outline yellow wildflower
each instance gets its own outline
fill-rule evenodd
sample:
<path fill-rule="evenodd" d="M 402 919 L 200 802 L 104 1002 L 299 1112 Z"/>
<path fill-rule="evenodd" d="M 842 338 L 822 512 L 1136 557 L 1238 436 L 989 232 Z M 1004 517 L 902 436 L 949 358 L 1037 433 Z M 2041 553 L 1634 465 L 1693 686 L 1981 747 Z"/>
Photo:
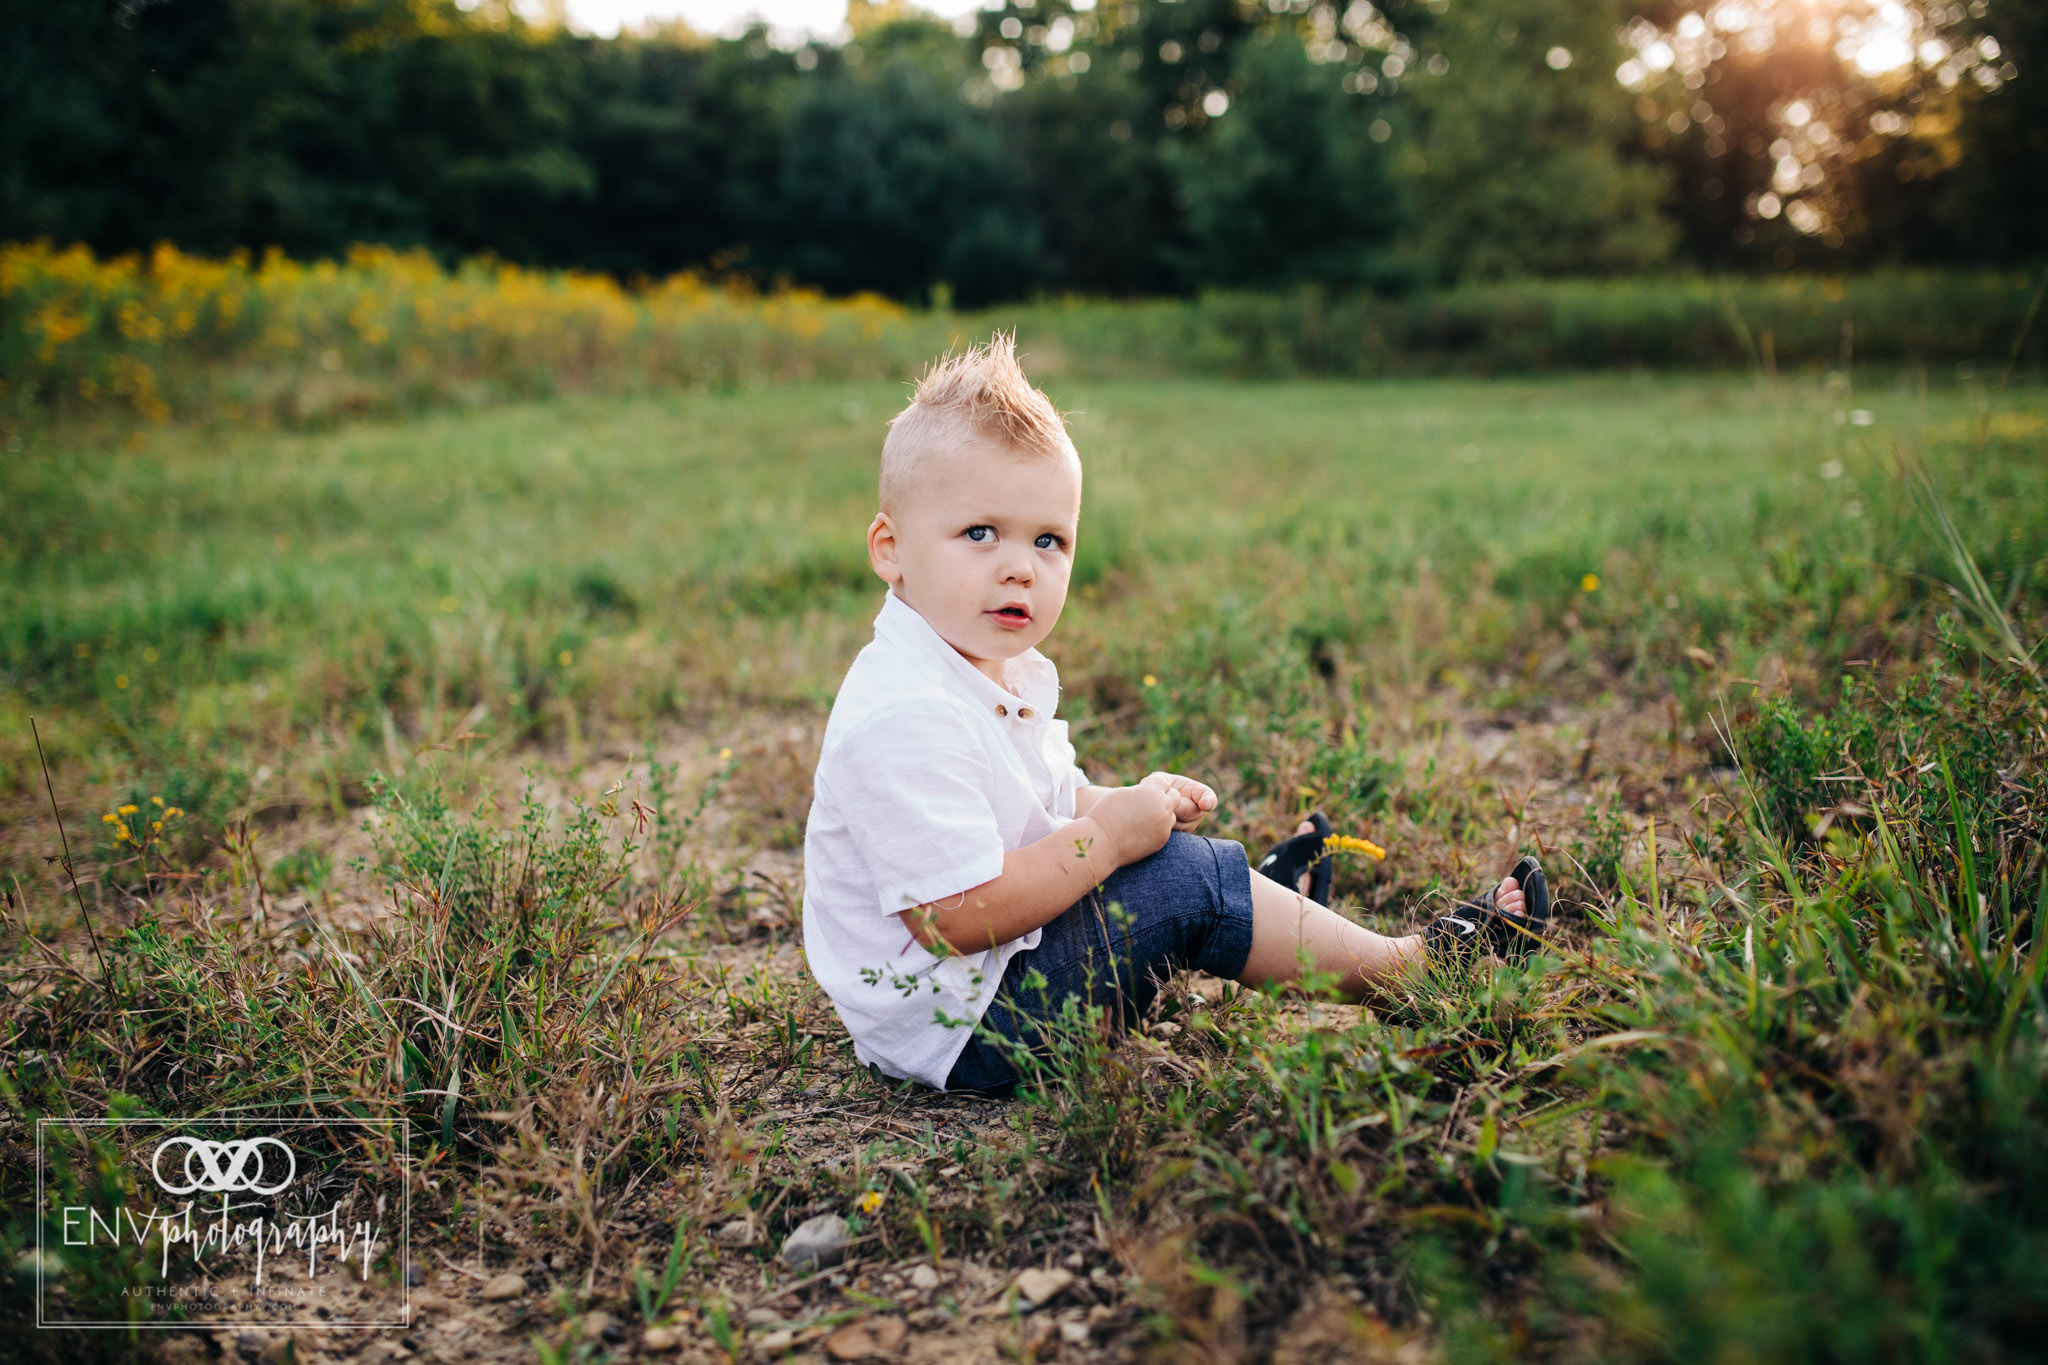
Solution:
<path fill-rule="evenodd" d="M 1150 688 L 1157 685 L 1157 679 L 1155 675 L 1149 674 L 1145 674 L 1142 680 L 1145 687 Z"/>
<path fill-rule="evenodd" d="M 109 812 L 102 816 L 103 823 L 114 824 L 119 823 L 119 816 L 113 812 Z"/>
<path fill-rule="evenodd" d="M 160 796 L 151 796 L 151 803 L 162 809 L 165 804 Z"/>
<path fill-rule="evenodd" d="M 130 684 L 130 679 L 125 673 L 116 675 L 115 684 L 118 690 L 124 690 L 128 688 Z"/>
<path fill-rule="evenodd" d="M 885 1194 L 879 1190 L 871 1190 L 862 1196 L 859 1202 L 860 1211 L 864 1214 L 872 1215 L 884 1204 Z"/>
<path fill-rule="evenodd" d="M 1363 854 L 1377 860 L 1383 860 L 1387 856 L 1385 850 L 1365 839 L 1339 834 L 1332 834 L 1326 838 L 1324 847 L 1329 852 L 1351 852 Z"/>
<path fill-rule="evenodd" d="M 179 808 L 174 806 L 165 808 L 165 818 L 173 818 L 181 816 L 184 812 Z"/>
<path fill-rule="evenodd" d="M 732 756 L 732 751 L 730 747 L 722 747 L 719 753 L 719 757 L 721 761 L 729 760 Z"/>
<path fill-rule="evenodd" d="M 573 662 L 574 656 L 573 651 L 567 650 L 562 650 L 558 656 L 558 662 L 560 666 L 567 667 Z"/>
<path fill-rule="evenodd" d="M 124 817 L 135 813 L 140 809 L 137 805 L 132 803 L 128 803 L 117 806 L 117 813 Z"/>
<path fill-rule="evenodd" d="M 1582 577 L 1580 585 L 1582 592 L 1589 594 L 1598 590 L 1600 586 L 1600 579 L 1596 574 L 1588 573 Z"/>

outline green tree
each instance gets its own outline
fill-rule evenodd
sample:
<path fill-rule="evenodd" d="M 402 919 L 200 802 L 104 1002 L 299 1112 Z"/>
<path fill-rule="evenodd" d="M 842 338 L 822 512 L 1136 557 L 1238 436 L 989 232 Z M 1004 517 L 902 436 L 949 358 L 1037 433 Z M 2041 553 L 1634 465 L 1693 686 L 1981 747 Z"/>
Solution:
<path fill-rule="evenodd" d="M 1374 104 L 1345 89 L 1342 64 L 1312 62 L 1295 31 L 1276 27 L 1237 48 L 1228 87 L 1206 97 L 1206 126 L 1170 151 L 1191 238 L 1184 273 L 1190 281 L 1228 286 L 1269 286 L 1311 281 L 1344 287 L 1365 284 L 1384 272 L 1378 256 L 1403 222 L 1402 197 L 1383 146 L 1388 131 Z"/>
<path fill-rule="evenodd" d="M 1423 34 L 1404 94 L 1415 132 L 1401 168 L 1416 197 L 1415 248 L 1434 273 L 1446 279 L 1640 270 L 1666 259 L 1675 234 L 1658 210 L 1667 183 L 1663 171 L 1626 154 L 1639 124 L 1613 74 L 1620 56 L 1615 36 L 1622 16 L 1613 0 L 1453 0 Z"/>

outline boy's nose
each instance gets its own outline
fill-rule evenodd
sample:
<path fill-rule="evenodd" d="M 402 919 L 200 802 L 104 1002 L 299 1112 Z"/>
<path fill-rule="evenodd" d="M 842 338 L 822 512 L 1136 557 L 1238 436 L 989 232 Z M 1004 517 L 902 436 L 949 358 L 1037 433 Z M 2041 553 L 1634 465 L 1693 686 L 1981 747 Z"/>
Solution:
<path fill-rule="evenodd" d="M 1001 581 L 1028 584 L 1032 581 L 1032 566 L 1029 554 L 1020 556 L 1014 555 L 1006 557 L 1003 566 L 1003 576 Z"/>

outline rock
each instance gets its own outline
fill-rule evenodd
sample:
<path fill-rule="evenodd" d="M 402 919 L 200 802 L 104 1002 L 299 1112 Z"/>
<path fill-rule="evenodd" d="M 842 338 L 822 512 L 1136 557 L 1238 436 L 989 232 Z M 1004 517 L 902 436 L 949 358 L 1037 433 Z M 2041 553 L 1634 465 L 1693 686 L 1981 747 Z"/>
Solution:
<path fill-rule="evenodd" d="M 839 1215 L 827 1213 L 807 1220 L 796 1228 L 784 1242 L 780 1258 L 794 1270 L 804 1272 L 836 1264 L 844 1257 L 850 1237 L 847 1222 Z"/>
<path fill-rule="evenodd" d="M 416 1313 L 427 1312 L 437 1312 L 448 1307 L 448 1301 L 431 1288 L 420 1288 L 410 1294 L 408 1300 L 410 1308 Z"/>
<path fill-rule="evenodd" d="M 937 1288 L 941 1281 L 938 1273 L 930 1264 L 920 1264 L 910 1272 L 909 1283 L 917 1290 L 929 1292 Z"/>
<path fill-rule="evenodd" d="M 603 1311 L 591 1311 L 583 1316 L 580 1322 L 580 1333 L 586 1340 L 603 1340 L 615 1343 L 624 1340 L 624 1330 L 612 1315 Z"/>
<path fill-rule="evenodd" d="M 549 1256 L 548 1264 L 550 1269 L 558 1273 L 565 1271 L 569 1264 L 568 1257 L 563 1253 L 558 1251 Z"/>
<path fill-rule="evenodd" d="M 427 1278 L 427 1273 L 424 1266 L 417 1263 L 412 1263 L 407 1266 L 405 1273 L 405 1281 L 408 1286 L 415 1287 L 425 1285 Z"/>
<path fill-rule="evenodd" d="M 681 1343 L 681 1334 L 674 1329 L 665 1327 L 655 1327 L 646 1331 L 643 1336 L 643 1347 L 651 1351 L 666 1351 L 675 1349 Z"/>
<path fill-rule="evenodd" d="M 255 1361 L 260 1354 L 265 1344 L 264 1338 L 254 1331 L 243 1331 L 238 1334 L 235 1340 L 236 1353 L 245 1360 Z"/>
<path fill-rule="evenodd" d="M 751 1219 L 733 1219 L 719 1226 L 713 1233 L 714 1240 L 722 1245 L 737 1248 L 753 1246 L 759 1241 L 758 1231 Z"/>
<path fill-rule="evenodd" d="M 1049 1302 L 1073 1284 L 1075 1277 L 1071 1272 L 1063 1269 L 1041 1269 L 1033 1268 L 1020 1273 L 1012 1285 L 1018 1294 L 1035 1308 Z"/>
<path fill-rule="evenodd" d="M 297 1359 L 294 1339 L 286 1334 L 271 1337 L 259 1353 L 257 1359 L 261 1365 L 283 1365 Z"/>
<path fill-rule="evenodd" d="M 1086 1345 L 1090 1336 L 1090 1328 L 1084 1320 L 1074 1319 L 1060 1322 L 1059 1332 L 1063 1342 L 1070 1345 Z"/>
<path fill-rule="evenodd" d="M 483 1287 L 482 1296 L 485 1301 L 496 1302 L 508 1300 L 523 1296 L 527 1291 L 526 1282 L 521 1274 L 508 1271 L 492 1277 Z"/>
<path fill-rule="evenodd" d="M 894 1354 L 907 1336 L 907 1327 L 901 1318 L 883 1317 L 848 1324 L 830 1335 L 825 1342 L 826 1353 L 836 1360 L 853 1361 Z"/>
<path fill-rule="evenodd" d="M 759 1353 L 770 1356 L 778 1355 L 787 1350 L 794 1344 L 796 1333 L 793 1329 L 784 1328 L 767 1334 L 757 1340 L 754 1344 Z"/>
<path fill-rule="evenodd" d="M 774 1326 L 782 1321 L 782 1315 L 776 1310 L 765 1307 L 758 1307 L 747 1310 L 743 1316 L 743 1320 L 748 1326 L 755 1327 Z"/>

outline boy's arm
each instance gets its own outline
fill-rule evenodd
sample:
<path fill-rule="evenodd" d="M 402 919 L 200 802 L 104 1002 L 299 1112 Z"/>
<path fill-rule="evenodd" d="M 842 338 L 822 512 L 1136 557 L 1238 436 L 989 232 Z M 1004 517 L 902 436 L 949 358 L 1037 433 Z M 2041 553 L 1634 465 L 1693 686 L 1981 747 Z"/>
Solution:
<path fill-rule="evenodd" d="M 901 912 L 899 916 L 918 943 L 935 952 L 941 943 L 960 953 L 980 952 L 1022 936 L 1052 921 L 1122 865 L 1150 855 L 1165 843 L 1174 826 L 1175 796 L 1157 787 L 1093 788 L 1098 794 L 1090 803 L 1093 814 L 1078 818 L 1035 843 L 1005 853 L 1002 874 L 953 898 Z"/>

